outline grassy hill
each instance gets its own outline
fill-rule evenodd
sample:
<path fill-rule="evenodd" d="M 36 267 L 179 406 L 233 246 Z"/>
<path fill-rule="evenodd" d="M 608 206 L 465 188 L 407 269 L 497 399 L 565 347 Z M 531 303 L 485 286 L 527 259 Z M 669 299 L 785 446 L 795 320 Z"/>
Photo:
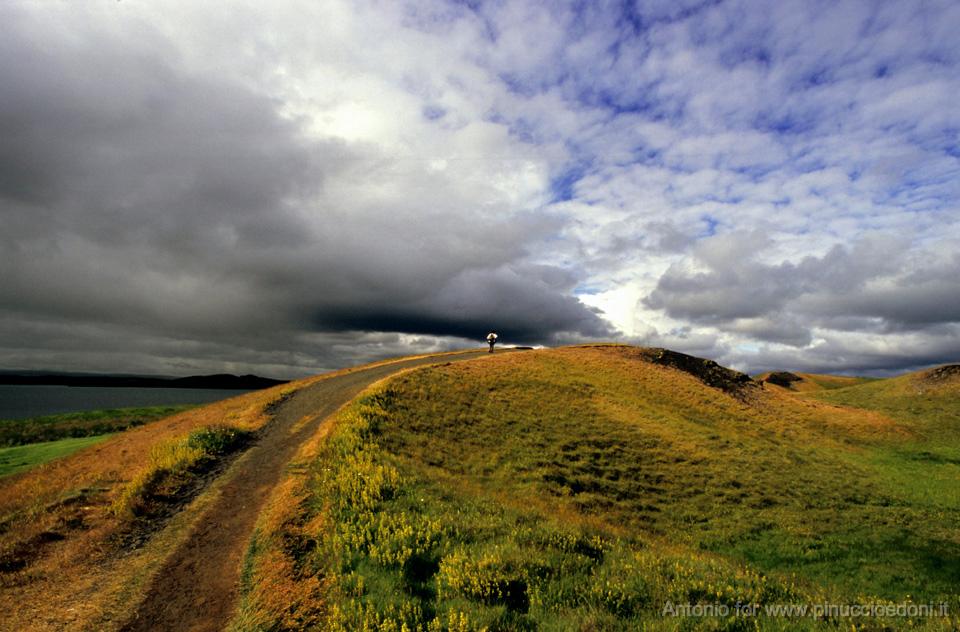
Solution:
<path fill-rule="evenodd" d="M 960 398 L 952 377 L 918 382 L 918 376 L 870 382 L 803 376 L 821 387 L 804 395 L 757 383 L 708 361 L 663 351 L 606 345 L 534 351 L 412 371 L 377 386 L 346 408 L 304 449 L 261 519 L 245 563 L 245 589 L 235 629 L 533 630 L 710 629 L 902 629 L 953 629 L 958 625 L 960 573 Z M 818 617 L 778 617 L 763 610 L 789 604 L 947 604 L 954 617 L 852 617 L 811 609 Z M 729 612 L 726 616 L 672 617 L 693 604 Z"/>
<path fill-rule="evenodd" d="M 243 563 L 242 597 L 232 630 L 525 630 L 960 629 L 960 368 L 948 367 L 880 381 L 801 374 L 785 387 L 755 380 L 712 362 L 664 350 L 605 345 L 487 355 L 474 360 L 409 370 L 378 383 L 335 415 L 300 450 L 260 516 Z M 235 437 L 267 436 L 274 410 L 294 392 L 338 375 L 329 374 L 185 411 L 129 411 L 53 417 L 3 425 L 8 465 L 20 468 L 29 457 L 61 457 L 0 479 L 0 606 L 17 629 L 117 629 L 127 621 L 172 553 L 186 545 L 227 477 L 215 464 L 233 459 Z M 847 616 L 822 605 L 938 606 L 945 603 L 953 617 Z M 806 615 L 770 610 L 792 605 L 807 609 Z"/>
<path fill-rule="evenodd" d="M 872 381 L 875 378 L 830 375 L 782 371 L 762 373 L 754 378 L 776 388 L 782 388 L 789 391 L 807 393 L 848 387 Z"/>
<path fill-rule="evenodd" d="M 941 434 L 944 438 L 956 438 L 957 430 L 960 425 L 960 407 L 957 402 L 960 395 L 960 365 L 949 365 L 942 367 L 882 380 L 873 380 L 817 394 L 816 398 L 823 401 L 870 410 L 878 411 L 898 420 L 920 434 L 932 438 Z"/>
<path fill-rule="evenodd" d="M 960 501 L 960 366 L 953 365 L 893 378 L 868 382 L 841 389 L 809 394 L 818 401 L 874 411 L 895 420 L 911 434 L 902 440 L 877 446 L 872 450 L 858 453 L 858 460 L 881 475 L 883 484 L 930 506 L 956 507 Z"/>

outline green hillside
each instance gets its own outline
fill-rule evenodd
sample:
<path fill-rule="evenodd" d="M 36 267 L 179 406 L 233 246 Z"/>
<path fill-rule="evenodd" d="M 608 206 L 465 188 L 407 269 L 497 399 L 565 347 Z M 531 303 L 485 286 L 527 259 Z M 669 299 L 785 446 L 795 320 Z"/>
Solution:
<path fill-rule="evenodd" d="M 934 369 L 882 380 L 875 380 L 829 391 L 815 394 L 816 398 L 822 401 L 882 412 L 926 438 L 958 439 L 960 431 L 960 365 L 950 365 Z"/>
<path fill-rule="evenodd" d="M 909 436 L 858 454 L 860 460 L 883 477 L 883 484 L 930 506 L 957 507 L 960 502 L 960 366 L 954 365 L 883 380 L 878 380 L 840 389 L 809 394 L 819 401 L 879 412 L 910 431 Z"/>
<path fill-rule="evenodd" d="M 244 598 L 235 629 L 536 630 L 709 629 L 869 629 L 898 628 L 953 629 L 960 611 L 960 512 L 956 390 L 897 391 L 884 400 L 883 380 L 801 396 L 766 387 L 715 364 L 661 350 L 608 346 L 543 350 L 416 370 L 382 384 L 340 413 L 331 431 L 305 448 L 282 491 L 262 518 L 246 560 Z M 822 604 L 937 604 L 946 602 L 954 617 L 851 617 L 812 609 L 807 616 L 776 616 L 765 608 Z M 703 616 L 673 617 L 686 606 Z"/>

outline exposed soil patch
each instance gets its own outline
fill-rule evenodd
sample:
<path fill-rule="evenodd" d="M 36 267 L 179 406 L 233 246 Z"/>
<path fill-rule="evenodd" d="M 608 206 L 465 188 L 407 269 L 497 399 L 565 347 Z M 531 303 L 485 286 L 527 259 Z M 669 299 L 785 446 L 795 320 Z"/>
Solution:
<path fill-rule="evenodd" d="M 777 372 L 772 372 L 765 377 L 763 381 L 786 388 L 792 388 L 792 384 L 796 382 L 802 382 L 803 378 L 796 374 L 784 371 Z"/>
<path fill-rule="evenodd" d="M 238 594 L 241 562 L 258 515 L 273 488 L 282 481 L 286 466 L 302 443 L 314 434 L 323 420 L 373 382 L 400 370 L 416 366 L 439 363 L 439 358 L 423 358 L 361 370 L 321 381 L 295 392 L 272 410 L 273 420 L 263 428 L 257 442 L 234 465 L 218 496 L 197 522 L 190 537 L 167 561 L 152 583 L 144 600 L 121 629 L 150 631 L 161 630 L 210 631 L 223 629 L 231 617 Z M 446 361 L 459 361 L 486 355 L 486 350 L 442 359 Z"/>
<path fill-rule="evenodd" d="M 85 530 L 87 513 L 94 509 L 96 505 L 103 505 L 107 502 L 101 489 L 83 489 L 75 495 L 53 504 L 45 508 L 49 517 L 42 520 L 46 523 L 43 529 L 24 539 L 0 553 L 0 574 L 14 573 L 23 569 L 45 554 L 48 545 L 65 540 L 75 532 Z M 10 524 L 0 524 L 0 532 L 8 531 Z"/>
<path fill-rule="evenodd" d="M 639 351 L 640 356 L 648 362 L 681 370 L 695 377 L 706 385 L 723 391 L 741 399 L 761 386 L 748 375 L 722 366 L 713 361 L 661 348 L 646 348 Z"/>
<path fill-rule="evenodd" d="M 28 539 L 19 543 L 11 550 L 0 556 L 0 572 L 7 573 L 18 571 L 24 568 L 39 555 L 45 544 L 62 540 L 67 537 L 58 531 L 43 531 Z"/>

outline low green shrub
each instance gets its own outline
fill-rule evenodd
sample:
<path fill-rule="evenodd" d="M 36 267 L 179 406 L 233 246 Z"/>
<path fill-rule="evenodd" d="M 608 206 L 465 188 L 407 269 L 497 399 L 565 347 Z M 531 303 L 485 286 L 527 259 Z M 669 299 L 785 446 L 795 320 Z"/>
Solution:
<path fill-rule="evenodd" d="M 245 442 L 249 438 L 250 433 L 235 427 L 220 425 L 201 428 L 192 432 L 188 435 L 186 443 L 189 448 L 200 450 L 206 456 L 219 456 L 233 451 Z"/>

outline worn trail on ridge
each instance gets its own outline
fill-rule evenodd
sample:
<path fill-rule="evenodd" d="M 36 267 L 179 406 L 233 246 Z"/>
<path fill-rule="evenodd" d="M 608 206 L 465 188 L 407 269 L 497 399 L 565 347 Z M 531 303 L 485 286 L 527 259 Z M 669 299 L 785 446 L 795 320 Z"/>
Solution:
<path fill-rule="evenodd" d="M 241 562 L 258 516 L 270 492 L 282 479 L 285 469 L 301 444 L 315 433 L 323 420 L 373 382 L 404 369 L 425 365 L 466 360 L 486 355 L 486 350 L 455 355 L 414 359 L 365 369 L 326 379 L 297 391 L 277 407 L 270 422 L 261 431 L 257 441 L 226 474 L 230 479 L 223 485 L 218 497 L 201 517 L 187 541 L 169 558 L 153 581 L 144 599 L 121 629 L 131 631 L 184 630 L 203 632 L 223 629 L 231 617 L 238 595 Z M 311 420 L 292 432 L 293 426 L 309 415 Z"/>

